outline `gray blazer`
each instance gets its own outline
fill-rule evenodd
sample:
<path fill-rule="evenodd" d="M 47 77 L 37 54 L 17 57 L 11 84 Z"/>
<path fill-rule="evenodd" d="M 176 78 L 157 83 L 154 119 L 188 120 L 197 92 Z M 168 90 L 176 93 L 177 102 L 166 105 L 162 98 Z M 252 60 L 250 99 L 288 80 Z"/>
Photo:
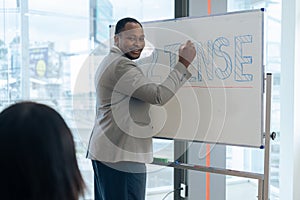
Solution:
<path fill-rule="evenodd" d="M 163 105 L 171 99 L 179 88 L 189 79 L 191 75 L 183 64 L 178 62 L 165 80 L 160 84 L 156 84 L 144 75 L 142 71 L 135 62 L 125 57 L 120 49 L 114 46 L 100 64 L 95 75 L 96 101 L 96 113 L 95 124 L 90 139 L 87 156 L 90 159 L 107 162 L 131 161 L 133 162 L 150 163 L 153 161 L 152 138 L 155 135 L 149 114 L 150 104 Z"/>

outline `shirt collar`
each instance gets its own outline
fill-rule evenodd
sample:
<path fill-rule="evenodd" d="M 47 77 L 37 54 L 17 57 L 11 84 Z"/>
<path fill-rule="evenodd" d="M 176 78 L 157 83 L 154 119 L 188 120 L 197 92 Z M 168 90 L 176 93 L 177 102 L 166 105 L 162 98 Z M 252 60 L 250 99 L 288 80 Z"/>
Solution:
<path fill-rule="evenodd" d="M 110 49 L 111 53 L 116 53 L 122 55 L 124 54 L 121 49 L 120 50 L 117 46 L 113 45 L 115 46 L 112 46 L 111 51 Z"/>

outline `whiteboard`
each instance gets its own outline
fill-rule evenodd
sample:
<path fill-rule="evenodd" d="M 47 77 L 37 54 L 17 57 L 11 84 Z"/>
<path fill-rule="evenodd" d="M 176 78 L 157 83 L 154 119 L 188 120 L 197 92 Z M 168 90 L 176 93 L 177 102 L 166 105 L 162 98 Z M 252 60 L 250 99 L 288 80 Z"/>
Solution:
<path fill-rule="evenodd" d="M 188 81 L 168 103 L 161 107 L 157 106 L 151 106 L 150 114 L 156 133 L 155 137 L 193 141 L 255 147 L 260 147 L 263 143 L 264 72 L 263 54 L 264 40 L 264 9 L 229 13 L 222 15 L 218 15 L 195 18 L 185 18 L 170 20 L 149 22 L 143 23 L 146 40 L 146 45 L 141 59 L 137 61 L 147 76 L 158 83 L 163 81 L 175 65 L 178 58 L 178 47 L 188 39 L 196 44 L 197 55 L 189 69 L 193 76 Z"/>

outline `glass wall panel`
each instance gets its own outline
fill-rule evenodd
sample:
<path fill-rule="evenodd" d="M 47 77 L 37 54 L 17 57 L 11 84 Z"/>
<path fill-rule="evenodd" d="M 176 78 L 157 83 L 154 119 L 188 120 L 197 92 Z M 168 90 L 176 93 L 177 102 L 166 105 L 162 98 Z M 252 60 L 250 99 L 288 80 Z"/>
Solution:
<path fill-rule="evenodd" d="M 0 3 L 0 66 L 0 110 L 11 103 L 11 102 L 21 98 L 20 74 L 20 51 L 18 43 L 20 42 L 20 38 L 19 34 L 20 30 L 20 23 L 19 12 L 17 6 L 16 1 L 1 0 Z"/>
<path fill-rule="evenodd" d="M 87 144 L 94 120 L 95 94 L 93 83 L 93 78 L 96 67 L 95 63 L 101 61 L 107 52 L 110 38 L 109 25 L 114 24 L 121 18 L 129 16 L 136 18 L 141 22 L 174 18 L 174 0 L 166 0 L 157 3 L 157 0 L 93 0 L 89 1 L 83 0 L 21 0 L 0 0 L 0 111 L 8 105 L 24 99 L 24 92 L 28 95 L 28 99 L 49 105 L 60 112 L 72 130 L 76 144 L 79 166 L 87 185 L 87 189 L 84 199 L 93 199 L 93 175 L 90 161 L 85 158 Z M 147 184 L 147 199 L 159 199 L 173 189 L 173 171 L 170 167 L 165 169 L 149 166 L 149 172 Z M 172 142 L 161 140 L 155 140 L 154 149 L 157 156 L 172 158 L 173 148 Z M 28 86 L 28 91 L 22 91 L 24 64 L 22 58 L 25 54 L 28 61 L 28 65 L 25 70 L 29 77 L 25 82 Z M 92 61 L 87 59 L 92 51 L 97 53 L 97 60 Z M 27 5 L 24 11 L 24 15 L 21 14 L 21 5 Z M 28 24 L 21 24 L 22 19 L 28 19 Z M 28 42 L 29 46 L 22 46 L 23 41 Z"/>

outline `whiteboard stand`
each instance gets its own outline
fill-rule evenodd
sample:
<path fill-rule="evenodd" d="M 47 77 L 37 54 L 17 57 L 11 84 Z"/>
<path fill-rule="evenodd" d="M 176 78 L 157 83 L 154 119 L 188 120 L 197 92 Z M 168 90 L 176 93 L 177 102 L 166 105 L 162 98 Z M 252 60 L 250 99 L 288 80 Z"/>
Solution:
<path fill-rule="evenodd" d="M 226 175 L 241 177 L 245 178 L 258 179 L 258 200 L 269 200 L 269 169 L 270 163 L 269 165 L 270 159 L 270 141 L 271 139 L 275 140 L 276 134 L 274 131 L 271 135 L 270 129 L 271 115 L 271 97 L 272 77 L 272 73 L 268 73 L 265 79 L 266 83 L 266 97 L 265 129 L 264 140 L 265 138 L 264 155 L 264 174 L 232 170 L 214 167 L 210 167 L 199 165 L 195 165 L 177 162 L 178 161 L 172 162 L 162 162 L 156 161 L 151 164 L 163 166 L 171 167 L 184 170 L 192 170 L 212 173 Z"/>
<path fill-rule="evenodd" d="M 264 171 L 263 190 L 263 198 L 260 197 L 260 194 L 258 199 L 267 200 L 269 199 L 269 175 L 270 155 L 270 145 L 271 133 L 270 129 L 271 119 L 271 95 L 272 79 L 272 75 L 271 73 L 267 73 L 266 82 L 266 104 L 265 123 L 265 146 L 264 165 Z M 272 139 L 276 138 L 274 137 L 276 136 L 272 135 Z M 259 186 L 262 187 L 262 183 L 260 183 Z M 258 190 L 261 191 L 261 189 Z"/>

